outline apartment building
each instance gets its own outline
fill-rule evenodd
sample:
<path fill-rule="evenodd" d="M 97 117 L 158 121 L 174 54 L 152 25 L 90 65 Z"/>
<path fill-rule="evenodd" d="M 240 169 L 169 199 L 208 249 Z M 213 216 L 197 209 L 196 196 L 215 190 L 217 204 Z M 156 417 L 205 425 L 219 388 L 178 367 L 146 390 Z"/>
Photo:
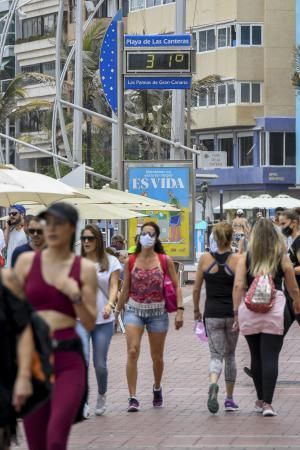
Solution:
<path fill-rule="evenodd" d="M 194 78 L 201 79 L 209 75 L 216 74 L 221 77 L 222 83 L 192 98 L 192 128 L 193 142 L 202 150 L 227 152 L 227 166 L 209 171 L 218 175 L 217 179 L 209 181 L 208 207 L 211 213 L 219 200 L 219 189 L 224 190 L 224 202 L 243 193 L 257 194 L 268 192 L 274 195 L 285 191 L 295 183 L 296 166 L 295 120 L 295 93 L 291 83 L 295 40 L 295 0 L 186 0 L 187 12 L 186 29 L 194 34 L 196 45 L 197 72 Z M 128 32 L 132 34 L 169 33 L 174 32 L 175 15 L 175 5 L 173 1 L 163 0 L 131 0 L 128 21 Z M 206 172 L 199 167 L 198 172 Z"/>
<path fill-rule="evenodd" d="M 16 59 L 16 72 L 36 72 L 55 77 L 55 70 L 56 26 L 59 0 L 31 0 L 22 7 L 22 15 L 16 15 L 16 44 L 14 48 Z M 18 124 L 18 133 L 28 136 L 32 143 L 51 151 L 51 130 L 45 130 L 45 117 L 47 124 L 51 122 L 49 115 L 55 98 L 55 84 L 40 83 L 30 83 L 26 88 L 26 101 L 38 99 L 48 101 L 50 106 L 44 110 L 27 114 Z M 25 147 L 19 146 L 18 151 L 21 166 L 25 169 L 42 172 L 53 165 L 52 158 L 41 152 L 33 151 Z M 67 0 L 65 4 L 65 12 L 63 28 L 63 38 L 66 57 L 75 40 L 75 28 L 76 0 Z M 95 15 L 95 20 L 111 17 L 114 13 L 115 7 L 112 0 L 105 0 Z M 84 12 L 85 21 L 97 5 L 98 0 L 81 2 Z M 73 78 L 70 70 L 65 78 L 70 82 L 64 93 L 68 100 L 72 100 L 72 84 Z M 62 155 L 64 151 L 63 145 L 60 151 Z"/>
<path fill-rule="evenodd" d="M 15 74 L 15 57 L 14 53 L 15 33 L 15 20 L 12 21 L 6 35 L 5 41 L 5 45 L 2 60 L 0 66 L 0 94 L 5 91 L 10 81 L 14 78 Z M 4 26 L 7 15 L 11 4 L 11 0 L 10 0 L 0 2 L 0 39 L 2 38 L 2 34 L 4 30 Z M 13 162 L 14 150 L 15 149 L 14 144 L 3 139 L 0 139 L 0 145 L 4 155 L 4 159 L 7 161 L 9 160 Z M 12 136 L 14 135 L 15 131 L 14 123 L 10 123 L 8 122 L 6 126 L 6 131 L 10 130 L 9 131 Z M 7 150 L 8 152 L 7 156 L 6 154 Z"/>

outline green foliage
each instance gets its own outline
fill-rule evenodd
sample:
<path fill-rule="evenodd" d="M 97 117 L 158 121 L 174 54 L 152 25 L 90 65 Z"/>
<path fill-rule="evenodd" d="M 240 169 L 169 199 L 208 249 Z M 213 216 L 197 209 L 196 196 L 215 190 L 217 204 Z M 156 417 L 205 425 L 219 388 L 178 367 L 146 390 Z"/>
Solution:
<path fill-rule="evenodd" d="M 300 46 L 298 46 L 295 48 L 294 57 L 294 72 L 292 78 L 292 83 L 295 88 L 296 88 L 297 92 L 300 92 Z"/>

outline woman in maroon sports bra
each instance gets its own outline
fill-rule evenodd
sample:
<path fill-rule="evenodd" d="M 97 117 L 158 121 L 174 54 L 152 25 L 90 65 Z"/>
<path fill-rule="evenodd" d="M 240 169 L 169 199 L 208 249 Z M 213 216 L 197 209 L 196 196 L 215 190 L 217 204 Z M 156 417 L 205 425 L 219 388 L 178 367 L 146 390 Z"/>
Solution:
<path fill-rule="evenodd" d="M 96 297 L 97 285 L 96 274 L 92 262 L 74 255 L 73 250 L 78 213 L 71 205 L 64 203 L 56 203 L 39 215 L 46 220 L 45 235 L 47 248 L 41 252 L 29 252 L 20 256 L 15 267 L 15 271 L 23 287 L 29 301 L 39 314 L 49 325 L 56 343 L 54 354 L 54 360 L 55 382 L 51 399 L 37 410 L 24 419 L 24 424 L 29 450 L 66 450 L 69 434 L 83 399 L 86 386 L 86 369 L 84 360 L 80 350 L 80 342 L 75 330 L 77 316 L 87 330 L 92 330 L 94 326 L 96 317 Z"/>

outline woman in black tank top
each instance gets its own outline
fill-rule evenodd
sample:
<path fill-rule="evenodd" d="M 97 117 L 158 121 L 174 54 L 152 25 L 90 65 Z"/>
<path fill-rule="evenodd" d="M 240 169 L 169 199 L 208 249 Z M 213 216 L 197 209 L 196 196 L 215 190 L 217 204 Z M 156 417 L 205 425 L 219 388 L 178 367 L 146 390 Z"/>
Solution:
<path fill-rule="evenodd" d="M 219 253 L 207 253 L 202 256 L 199 262 L 193 293 L 194 311 L 194 319 L 198 321 L 203 319 L 199 308 L 201 288 L 204 281 L 206 286 L 206 299 L 204 309 L 204 317 L 206 330 L 209 341 L 209 345 L 211 356 L 209 371 L 210 384 L 207 405 L 210 412 L 214 414 L 218 411 L 219 405 L 217 397 L 219 388 L 218 382 L 222 369 L 224 359 L 225 361 L 225 378 L 227 395 L 224 404 L 225 411 L 235 411 L 239 409 L 237 404 L 233 401 L 233 393 L 236 375 L 235 350 L 238 338 L 238 332 L 232 330 L 233 322 L 233 311 L 232 292 L 234 280 L 234 273 L 239 256 L 231 253 L 231 244 L 233 232 L 232 226 L 226 223 L 218 223 L 213 230 L 214 237 L 218 245 Z"/>

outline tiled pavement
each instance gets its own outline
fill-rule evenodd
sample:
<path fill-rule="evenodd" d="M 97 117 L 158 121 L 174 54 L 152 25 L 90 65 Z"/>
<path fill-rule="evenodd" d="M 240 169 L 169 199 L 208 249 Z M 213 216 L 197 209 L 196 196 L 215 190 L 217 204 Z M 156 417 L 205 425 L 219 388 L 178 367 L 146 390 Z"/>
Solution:
<path fill-rule="evenodd" d="M 235 397 L 240 406 L 240 411 L 235 413 L 225 413 L 221 405 L 219 415 L 213 416 L 206 410 L 208 353 L 207 344 L 199 343 L 193 333 L 192 304 L 190 300 L 186 304 L 184 329 L 176 331 L 171 327 L 167 341 L 165 359 L 166 364 L 164 377 L 165 407 L 157 410 L 152 409 L 152 374 L 147 337 L 144 337 L 139 364 L 138 397 L 141 403 L 141 411 L 137 413 L 126 413 L 127 391 L 125 372 L 126 349 L 124 336 L 120 334 L 114 336 L 110 351 L 108 400 L 109 406 L 106 415 L 102 417 L 93 417 L 81 424 L 74 426 L 69 446 L 71 450 L 102 449 L 232 449 L 238 450 L 247 449 L 300 449 L 300 331 L 298 325 L 294 325 L 287 335 L 281 355 L 279 381 L 274 401 L 274 405 L 278 411 L 278 416 L 273 418 L 265 418 L 252 412 L 255 395 L 251 380 L 243 373 L 242 368 L 249 363 L 249 356 L 244 338 L 240 337 L 237 351 L 238 377 Z M 90 404 L 94 406 L 96 394 L 94 373 L 90 370 L 91 386 Z M 189 300 L 192 287 L 188 286 L 184 288 L 184 296 Z M 224 383 L 222 379 L 219 399 L 223 401 Z M 23 440 L 18 450 L 23 450 L 27 448 Z"/>

